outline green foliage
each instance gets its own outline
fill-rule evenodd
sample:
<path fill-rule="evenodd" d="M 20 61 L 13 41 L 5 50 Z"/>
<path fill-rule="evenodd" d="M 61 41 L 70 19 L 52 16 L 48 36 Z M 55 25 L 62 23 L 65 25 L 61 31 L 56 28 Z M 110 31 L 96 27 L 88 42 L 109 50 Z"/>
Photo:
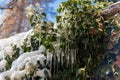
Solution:
<path fill-rule="evenodd" d="M 61 46 L 64 47 L 66 46 L 66 42 L 65 44 L 64 41 L 68 42 L 69 46 L 73 49 L 78 48 L 79 50 L 77 56 L 81 56 L 77 58 L 78 62 L 80 59 L 81 61 L 76 64 L 78 64 L 80 65 L 79 69 L 84 68 L 84 75 L 85 73 L 84 80 L 88 77 L 91 76 L 92 76 L 97 73 L 94 71 L 98 68 L 102 61 L 104 57 L 107 52 L 107 46 L 111 36 L 112 32 L 117 31 L 117 26 L 114 22 L 114 19 L 108 20 L 110 21 L 105 21 L 103 17 L 100 14 L 101 10 L 109 3 L 101 2 L 103 3 L 97 3 L 97 5 L 91 5 L 91 1 L 71 0 L 70 0 L 66 2 L 62 2 L 62 3 L 59 8 L 58 11 L 60 13 L 57 17 L 57 23 L 59 23 L 58 30 L 58 32 L 62 37 L 61 41 L 63 45 Z M 80 75 L 83 75 L 83 73 L 80 73 Z M 69 6 L 70 5 L 72 6 Z M 81 77 L 80 78 L 81 80 Z"/>
<path fill-rule="evenodd" d="M 13 61 L 19 57 L 19 53 L 20 49 L 16 46 L 18 45 L 12 45 L 13 47 L 12 48 L 14 53 L 11 58 L 9 55 L 6 55 L 5 60 L 7 61 L 6 66 L 6 68 L 7 70 L 11 68 L 11 65 Z"/>
<path fill-rule="evenodd" d="M 35 12 L 37 13 L 35 15 L 31 16 L 30 21 L 31 25 L 34 24 L 36 24 L 32 27 L 34 27 L 34 32 L 33 30 L 34 34 L 31 38 L 31 43 L 34 51 L 35 50 L 37 49 L 39 45 L 37 44 L 41 44 L 40 43 L 46 47 L 47 50 L 48 48 L 50 52 L 54 51 L 53 52 L 55 51 L 54 46 L 53 47 L 55 40 L 56 42 L 56 36 L 55 29 L 53 27 L 54 24 L 52 22 L 48 22 L 45 20 L 46 16 L 47 15 L 43 12 Z M 36 9 L 39 7 L 35 7 L 35 10 L 38 11 Z M 41 42 L 39 41 L 41 38 Z"/>
<path fill-rule="evenodd" d="M 38 35 L 33 35 L 32 37 L 31 35 L 31 46 L 33 51 L 38 50 L 39 46 L 39 42 L 40 43 L 37 37 L 34 37 Z"/>
<path fill-rule="evenodd" d="M 12 60 L 8 55 L 5 57 L 6 62 L 7 60 L 6 67 L 7 70 L 11 68 Z"/>
<path fill-rule="evenodd" d="M 53 27 L 53 23 L 49 22 L 48 23 L 45 19 L 46 17 L 45 13 L 37 11 L 35 7 L 36 14 L 32 15 L 30 19 L 31 26 L 34 28 L 33 33 L 34 31 L 34 36 L 31 37 L 31 44 L 33 48 L 33 50 L 36 50 L 38 47 L 40 43 L 45 46 L 47 50 L 53 53 L 57 52 L 56 51 L 56 44 L 59 44 L 59 46 L 58 46 L 62 53 L 64 53 L 62 67 L 65 70 L 60 70 L 60 73 L 55 74 L 54 79 L 57 80 L 61 79 L 62 76 L 62 80 L 66 80 L 69 76 L 69 79 L 76 80 L 85 80 L 91 78 L 92 76 L 96 76 L 96 72 L 98 75 L 105 72 L 97 73 L 100 65 L 102 62 L 104 57 L 107 53 L 107 46 L 109 42 L 112 32 L 116 32 L 118 28 L 116 24 L 114 23 L 114 19 L 112 19 L 108 21 L 104 20 L 104 19 L 100 14 L 102 9 L 110 4 L 111 3 L 101 2 L 100 4 L 98 1 L 96 5 L 92 5 L 93 2 L 92 2 L 88 0 L 68 0 L 70 1 L 62 2 L 62 3 L 57 10 L 59 14 L 56 18 L 57 22 L 57 24 L 59 24 L 55 30 Z M 72 54 L 76 54 L 76 61 L 73 65 L 71 62 L 71 52 Z M 60 58 L 61 59 L 58 63 L 59 65 L 62 61 L 62 58 Z M 72 51 L 72 50 L 77 51 L 74 53 Z M 77 72 L 77 75 L 70 75 L 72 74 L 76 74 Z M 58 75 L 60 74 L 65 74 L 63 75 Z M 70 65 L 69 68 L 67 65 Z M 69 61 L 67 58 L 69 57 Z M 71 65 L 73 66 L 75 67 L 71 67 Z"/>
<path fill-rule="evenodd" d="M 31 45 L 28 45 L 27 41 L 28 43 L 28 38 L 26 38 L 25 40 L 24 38 L 23 46 L 22 44 L 21 48 L 24 53 L 26 52 L 30 52 L 31 50 Z M 29 42 L 29 44 L 30 44 L 30 43 Z"/>
<path fill-rule="evenodd" d="M 19 53 L 20 49 L 16 46 L 18 45 L 14 45 L 13 48 L 14 53 L 13 58 L 14 60 L 19 57 Z"/>

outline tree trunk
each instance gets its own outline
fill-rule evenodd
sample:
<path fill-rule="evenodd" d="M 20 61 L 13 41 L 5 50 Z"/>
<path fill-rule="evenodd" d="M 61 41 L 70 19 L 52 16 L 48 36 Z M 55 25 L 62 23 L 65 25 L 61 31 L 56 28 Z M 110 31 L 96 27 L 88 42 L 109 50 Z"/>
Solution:
<path fill-rule="evenodd" d="M 116 15 L 120 13 L 120 2 L 117 2 L 111 5 L 107 8 L 102 11 L 101 14 L 102 15 L 104 19 L 110 19 L 114 17 Z"/>

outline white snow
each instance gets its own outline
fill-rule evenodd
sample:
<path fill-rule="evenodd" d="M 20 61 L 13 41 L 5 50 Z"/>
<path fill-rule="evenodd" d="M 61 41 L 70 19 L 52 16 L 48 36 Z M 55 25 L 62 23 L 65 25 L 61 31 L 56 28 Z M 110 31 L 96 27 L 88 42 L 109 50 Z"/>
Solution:
<path fill-rule="evenodd" d="M 26 70 L 21 70 L 23 71 L 14 71 L 11 76 L 10 79 L 11 80 L 22 80 L 22 79 L 25 75 L 26 74 Z"/>
<path fill-rule="evenodd" d="M 12 73 L 12 71 L 8 71 L 10 70 L 3 72 L 0 74 L 0 80 L 9 80 Z"/>
<path fill-rule="evenodd" d="M 29 36 L 33 30 L 32 29 L 27 32 L 23 32 L 15 35 L 8 38 L 2 39 L 0 39 L 0 50 L 2 50 L 9 46 L 11 46 L 11 44 L 17 44 L 19 47 L 21 45 L 25 38 Z"/>
<path fill-rule="evenodd" d="M 48 55 L 47 57 L 43 55 L 45 54 L 42 54 L 46 52 L 46 48 L 42 45 L 40 46 L 38 50 L 24 53 L 20 49 L 20 56 L 12 62 L 11 67 L 9 70 L 6 70 L 6 66 L 7 60 L 6 62 L 5 58 L 7 55 L 10 56 L 11 59 L 13 54 L 14 54 L 11 44 L 13 45 L 17 45 L 18 48 L 21 49 L 21 47 L 21 46 L 23 43 L 24 39 L 28 38 L 28 44 L 30 41 L 31 35 L 33 35 L 32 31 L 33 31 L 32 29 L 30 30 L 27 32 L 20 33 L 8 38 L 4 39 L 0 39 L 0 72 L 1 70 L 0 75 L 0 80 L 20 80 L 26 75 L 24 74 L 29 74 L 35 70 L 36 68 L 36 64 L 39 64 L 37 63 L 39 60 L 40 64 L 40 65 L 45 66 L 45 60 L 46 62 Z M 34 76 L 39 76 L 45 78 L 45 74 L 44 71 L 46 70 L 48 72 L 49 76 L 51 76 L 50 71 L 46 68 L 43 67 L 43 69 L 37 69 L 37 71 L 35 71 Z"/>
<path fill-rule="evenodd" d="M 47 72 L 49 77 L 51 77 L 50 71 L 48 69 L 44 68 L 45 69 L 40 70 L 42 69 L 37 69 L 34 74 L 34 77 L 38 76 L 41 77 L 45 77 L 45 70 Z"/>
<path fill-rule="evenodd" d="M 4 59 L 0 61 L 0 71 L 5 71 L 6 69 L 6 63 L 8 62 Z"/>

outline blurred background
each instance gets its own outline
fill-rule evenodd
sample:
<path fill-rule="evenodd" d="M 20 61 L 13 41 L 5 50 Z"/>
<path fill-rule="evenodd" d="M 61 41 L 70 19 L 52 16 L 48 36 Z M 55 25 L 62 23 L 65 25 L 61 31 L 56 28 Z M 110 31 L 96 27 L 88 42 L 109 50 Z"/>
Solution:
<path fill-rule="evenodd" d="M 6 38 L 13 35 L 21 32 L 27 31 L 31 28 L 30 27 L 29 21 L 25 15 L 25 8 L 31 4 L 33 4 L 33 5 L 37 3 L 40 3 L 41 7 L 44 8 L 44 12 L 45 12 L 47 16 L 47 20 L 55 23 L 56 22 L 55 18 L 57 14 L 57 8 L 58 8 L 60 3 L 64 1 L 67 1 L 65 0 L 0 0 L 0 38 Z"/>

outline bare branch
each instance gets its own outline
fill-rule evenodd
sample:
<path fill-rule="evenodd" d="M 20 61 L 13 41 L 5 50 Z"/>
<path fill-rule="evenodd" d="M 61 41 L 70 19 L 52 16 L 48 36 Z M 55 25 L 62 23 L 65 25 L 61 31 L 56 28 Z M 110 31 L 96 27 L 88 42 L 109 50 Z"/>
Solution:
<path fill-rule="evenodd" d="M 8 4 L 2 7 L 1 5 L 0 8 L 1 9 L 12 9 L 16 4 L 18 0 L 11 0 Z"/>

